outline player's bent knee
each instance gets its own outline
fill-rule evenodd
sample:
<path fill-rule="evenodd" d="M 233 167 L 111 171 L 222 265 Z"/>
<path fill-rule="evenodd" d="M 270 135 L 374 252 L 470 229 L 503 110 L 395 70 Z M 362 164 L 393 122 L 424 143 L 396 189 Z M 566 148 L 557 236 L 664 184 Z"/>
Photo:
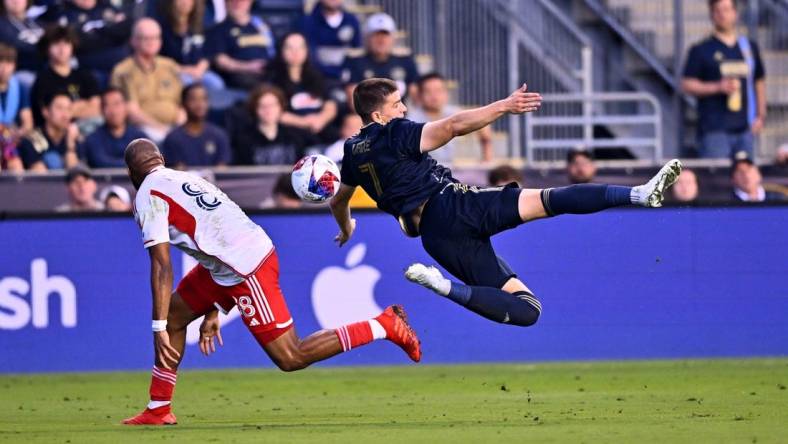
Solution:
<path fill-rule="evenodd" d="M 306 358 L 300 355 L 300 353 L 291 353 L 289 352 L 275 358 L 274 361 L 279 369 L 285 372 L 291 372 L 300 370 L 306 368 L 310 363 Z"/>
<path fill-rule="evenodd" d="M 541 303 L 532 293 L 525 291 L 519 291 L 512 294 L 518 299 L 517 309 L 513 310 L 511 315 L 510 313 L 510 324 L 527 327 L 535 324 L 538 320 L 541 314 Z"/>

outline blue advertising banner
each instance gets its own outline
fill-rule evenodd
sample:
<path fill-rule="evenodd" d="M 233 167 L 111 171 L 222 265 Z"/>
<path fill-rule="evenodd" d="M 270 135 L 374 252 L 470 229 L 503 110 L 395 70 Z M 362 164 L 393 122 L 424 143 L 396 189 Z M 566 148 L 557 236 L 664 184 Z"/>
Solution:
<path fill-rule="evenodd" d="M 418 240 L 403 237 L 393 217 L 375 213 L 357 214 L 358 228 L 352 241 L 340 250 L 332 241 L 336 228 L 329 214 L 272 214 L 253 217 L 274 239 L 281 263 L 281 283 L 299 335 L 370 317 L 388 304 L 403 303 L 423 343 L 424 363 L 787 355 L 788 346 L 788 206 L 610 211 L 590 216 L 564 216 L 528 224 L 495 237 L 495 247 L 543 303 L 544 312 L 537 326 L 522 328 L 492 323 L 406 280 L 402 271 L 413 261 L 432 263 Z M 130 218 L 15 220 L 0 222 L 0 372 L 23 372 L 146 369 L 152 365 L 150 318 L 149 262 L 136 223 Z M 196 331 L 190 331 L 184 367 L 268 367 L 272 365 L 233 311 L 223 321 L 224 348 L 207 359 L 196 348 Z M 403 353 L 383 340 L 332 359 L 329 364 L 403 364 L 409 362 Z M 174 253 L 176 277 L 185 273 L 194 263 Z"/>

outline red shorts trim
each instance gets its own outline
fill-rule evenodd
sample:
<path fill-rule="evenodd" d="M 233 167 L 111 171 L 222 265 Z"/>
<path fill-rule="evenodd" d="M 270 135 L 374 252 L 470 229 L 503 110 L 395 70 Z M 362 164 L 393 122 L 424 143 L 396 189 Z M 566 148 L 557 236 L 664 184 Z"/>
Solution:
<path fill-rule="evenodd" d="M 196 315 L 203 315 L 217 308 L 227 312 L 233 308 L 237 307 L 245 324 L 262 346 L 279 337 L 294 325 L 279 284 L 279 264 L 276 252 L 272 251 L 259 268 L 243 282 L 229 287 L 219 285 L 212 278 L 209 271 L 200 265 L 195 266 L 180 282 L 176 291 Z"/>

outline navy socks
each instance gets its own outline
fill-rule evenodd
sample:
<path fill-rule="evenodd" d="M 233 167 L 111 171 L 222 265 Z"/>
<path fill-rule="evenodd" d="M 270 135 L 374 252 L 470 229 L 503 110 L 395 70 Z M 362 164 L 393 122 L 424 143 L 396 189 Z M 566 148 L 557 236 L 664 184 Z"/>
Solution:
<path fill-rule="evenodd" d="M 535 324 L 541 312 L 541 304 L 532 294 L 524 291 L 511 294 L 502 290 L 493 287 L 469 286 L 452 281 L 450 292 L 446 297 L 476 313 L 492 321 L 521 326 L 529 326 Z"/>
<path fill-rule="evenodd" d="M 542 203 L 549 217 L 562 214 L 585 214 L 597 212 L 608 208 L 631 204 L 632 200 L 631 196 L 632 188 L 623 186 L 596 184 L 579 184 L 565 187 L 544 189 L 541 193 Z"/>

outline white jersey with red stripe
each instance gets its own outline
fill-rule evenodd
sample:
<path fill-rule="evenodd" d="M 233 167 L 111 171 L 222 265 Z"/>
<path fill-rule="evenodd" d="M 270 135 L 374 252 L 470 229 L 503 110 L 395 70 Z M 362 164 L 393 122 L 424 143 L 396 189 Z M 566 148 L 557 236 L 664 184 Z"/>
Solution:
<path fill-rule="evenodd" d="M 240 283 L 255 272 L 273 249 L 272 241 L 262 228 L 256 224 L 224 193 L 211 183 L 190 173 L 159 167 L 146 176 L 134 199 L 134 212 L 135 218 L 142 231 L 144 247 L 148 248 L 157 244 L 169 242 L 195 259 L 210 272 L 214 282 L 224 286 L 230 286 Z"/>

